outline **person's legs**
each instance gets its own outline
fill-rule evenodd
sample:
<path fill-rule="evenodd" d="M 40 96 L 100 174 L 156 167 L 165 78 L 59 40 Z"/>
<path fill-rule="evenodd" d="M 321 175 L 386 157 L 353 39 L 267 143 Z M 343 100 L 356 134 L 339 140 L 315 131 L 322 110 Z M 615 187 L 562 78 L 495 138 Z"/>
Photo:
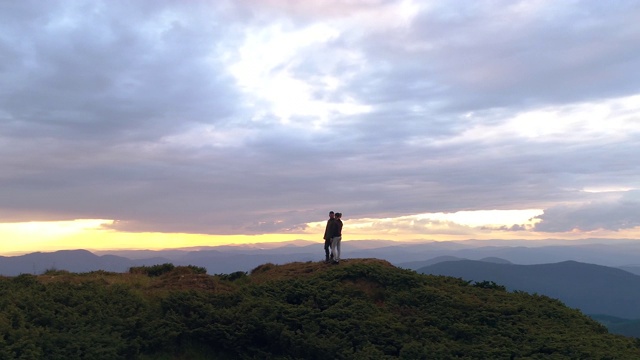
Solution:
<path fill-rule="evenodd" d="M 333 259 L 332 259 L 335 263 L 336 259 L 336 255 L 337 257 L 336 250 L 337 240 L 335 240 L 339 238 L 335 237 L 331 239 L 331 252 Z"/>
<path fill-rule="evenodd" d="M 331 242 L 330 240 L 326 239 L 325 240 L 324 246 L 325 254 L 325 260 L 327 263 L 330 259 L 329 254 L 329 250 Z"/>

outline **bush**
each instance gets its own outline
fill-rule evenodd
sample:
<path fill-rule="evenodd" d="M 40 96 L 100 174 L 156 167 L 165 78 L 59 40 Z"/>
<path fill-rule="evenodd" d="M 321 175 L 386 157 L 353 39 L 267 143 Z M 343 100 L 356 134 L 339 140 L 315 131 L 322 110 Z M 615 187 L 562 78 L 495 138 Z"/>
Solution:
<path fill-rule="evenodd" d="M 170 263 L 165 263 L 165 264 L 149 266 L 133 267 L 129 268 L 129 273 L 134 274 L 144 274 L 150 277 L 156 277 L 170 272 L 175 269 L 174 265 Z"/>
<path fill-rule="evenodd" d="M 58 275 L 66 275 L 70 274 L 70 272 L 66 270 L 59 270 L 55 268 L 50 268 L 52 269 L 48 269 L 42 274 L 45 275 L 53 276 Z"/>
<path fill-rule="evenodd" d="M 192 265 L 189 265 L 185 267 L 190 270 L 191 270 L 191 273 L 196 274 L 205 274 L 207 273 L 207 269 L 203 267 L 200 267 Z"/>
<path fill-rule="evenodd" d="M 233 281 L 247 277 L 247 272 L 238 271 L 228 274 L 218 274 L 221 280 Z"/>
<path fill-rule="evenodd" d="M 497 290 L 506 291 L 506 287 L 498 284 L 493 281 L 488 281 L 484 280 L 486 281 L 477 282 L 472 285 L 475 287 L 487 289 L 492 289 Z"/>
<path fill-rule="evenodd" d="M 264 264 L 259 266 L 251 270 L 250 274 L 256 274 L 269 271 L 270 270 L 277 266 L 276 265 L 272 263 L 266 263 Z"/>

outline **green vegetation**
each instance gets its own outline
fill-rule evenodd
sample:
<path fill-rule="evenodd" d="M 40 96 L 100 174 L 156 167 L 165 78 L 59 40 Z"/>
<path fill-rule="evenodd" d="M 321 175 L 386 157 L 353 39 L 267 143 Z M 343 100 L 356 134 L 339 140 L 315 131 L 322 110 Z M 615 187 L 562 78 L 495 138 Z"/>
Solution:
<path fill-rule="evenodd" d="M 449 277 L 424 275 L 396 268 L 383 261 L 371 259 L 347 260 L 336 266 L 315 262 L 259 266 L 249 274 L 242 272 L 209 276 L 196 267 L 175 267 L 170 264 L 132 269 L 126 274 L 95 272 L 78 274 L 52 270 L 40 276 L 26 275 L 0 279 L 0 359 L 382 359 L 389 358 L 414 359 L 640 359 L 640 343 L 630 338 L 609 334 L 604 326 L 551 298 L 519 292 L 509 293 L 503 287 L 491 282 L 475 284 Z"/>
<path fill-rule="evenodd" d="M 174 264 L 168 263 L 150 266 L 131 267 L 129 270 L 129 273 L 136 274 L 142 274 L 146 275 L 150 277 L 157 277 L 162 275 L 168 273 L 172 272 L 175 268 Z M 192 265 L 188 265 L 190 266 L 183 267 L 191 273 L 198 274 L 206 274 L 206 269 L 202 267 L 197 267 Z"/>
<path fill-rule="evenodd" d="M 611 333 L 624 335 L 626 336 L 640 338 L 640 319 L 624 319 L 611 316 L 603 315 L 590 315 L 590 317 L 596 320 L 606 326 Z"/>

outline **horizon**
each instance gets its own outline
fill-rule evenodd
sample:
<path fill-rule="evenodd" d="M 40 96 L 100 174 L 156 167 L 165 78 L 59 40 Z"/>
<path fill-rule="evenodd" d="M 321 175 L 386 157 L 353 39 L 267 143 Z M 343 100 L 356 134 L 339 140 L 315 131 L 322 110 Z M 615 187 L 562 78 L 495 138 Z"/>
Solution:
<path fill-rule="evenodd" d="M 640 244 L 640 239 L 618 238 L 598 238 L 566 239 L 548 238 L 546 239 L 527 240 L 521 239 L 471 239 L 440 241 L 431 239 L 398 240 L 376 239 L 352 239 L 345 242 L 348 250 L 351 244 L 352 250 L 374 249 L 391 246 L 398 246 L 425 245 L 435 243 L 454 243 L 474 247 L 534 247 L 588 245 L 611 245 Z M 108 254 L 135 252 L 156 252 L 171 251 L 194 252 L 220 248 L 228 248 L 262 250 L 272 250 L 284 247 L 309 247 L 315 245 L 320 249 L 323 245 L 323 241 L 297 239 L 283 241 L 247 243 L 232 243 L 213 245 L 201 245 L 180 247 L 158 248 L 96 248 L 84 247 L 26 251 L 6 252 L 0 253 L 1 257 L 13 257 L 37 253 L 53 253 L 61 251 L 87 251 L 100 256 Z M 369 246 L 362 246 L 363 242 Z"/>
<path fill-rule="evenodd" d="M 344 241 L 364 239 L 459 241 L 466 239 L 640 239 L 640 87 L 640 2 L 626 0 L 604 7 L 596 0 L 573 3 L 546 1 L 436 2 L 414 0 L 293 2 L 283 0 L 226 2 L 43 2 L 27 0 L 0 5 L 3 63 L 0 73 L 4 85 L 0 95 L 0 254 L 78 248 L 170 248 L 322 239 L 328 210 L 344 213 Z"/>

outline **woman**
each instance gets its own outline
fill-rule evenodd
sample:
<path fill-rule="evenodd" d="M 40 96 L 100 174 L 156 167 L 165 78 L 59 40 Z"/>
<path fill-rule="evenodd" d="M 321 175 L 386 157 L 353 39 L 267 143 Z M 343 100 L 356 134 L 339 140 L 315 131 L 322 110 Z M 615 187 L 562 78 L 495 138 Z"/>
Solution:
<path fill-rule="evenodd" d="M 340 260 L 340 256 L 341 248 L 340 249 L 342 235 L 341 233 L 343 225 L 342 220 L 341 222 L 342 213 L 335 213 L 335 217 L 333 222 L 331 225 L 331 251 L 333 255 L 333 263 L 337 264 Z"/>

